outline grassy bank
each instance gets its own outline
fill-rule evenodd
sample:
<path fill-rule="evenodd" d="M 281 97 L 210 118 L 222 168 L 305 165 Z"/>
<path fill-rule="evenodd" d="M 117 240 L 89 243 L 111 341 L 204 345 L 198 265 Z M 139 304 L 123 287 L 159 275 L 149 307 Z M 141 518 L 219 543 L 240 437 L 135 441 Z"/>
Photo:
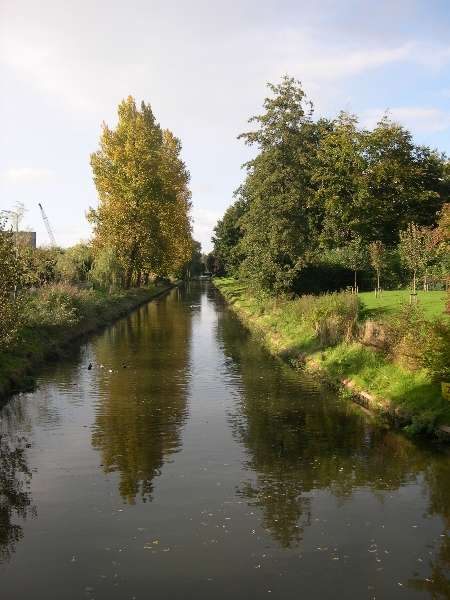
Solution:
<path fill-rule="evenodd" d="M 409 302 L 410 294 L 409 290 L 394 290 L 392 291 L 383 291 L 379 297 L 375 296 L 374 292 L 363 292 L 359 294 L 366 317 L 375 318 L 393 314 L 401 309 L 401 307 Z M 425 292 L 418 289 L 417 296 L 417 304 L 428 318 L 432 318 L 439 317 L 450 318 L 450 315 L 445 316 L 443 313 L 446 301 L 447 295 L 446 291 L 433 291 Z"/>
<path fill-rule="evenodd" d="M 231 279 L 215 279 L 214 283 L 244 323 L 261 337 L 263 343 L 273 355 L 280 357 L 295 366 L 318 371 L 335 384 L 345 382 L 353 393 L 363 392 L 364 404 L 414 433 L 435 431 L 440 425 L 450 425 L 450 402 L 442 398 L 439 380 L 426 368 L 409 368 L 380 348 L 376 348 L 368 338 L 366 329 L 367 309 L 365 303 L 348 294 L 340 294 L 318 297 L 307 296 L 296 300 L 261 299 L 256 296 L 241 282 Z M 439 352 L 444 352 L 442 359 L 445 364 L 445 348 L 435 346 L 437 361 Z M 404 338 L 396 343 L 399 349 L 405 343 Z M 396 313 L 393 307 L 386 312 Z M 389 326 L 394 329 L 395 321 Z M 397 303 L 393 296 L 392 303 Z"/>
<path fill-rule="evenodd" d="M 63 353 L 65 349 L 71 342 L 108 324 L 168 290 L 172 286 L 164 285 L 154 285 L 143 288 L 117 291 L 111 293 L 90 289 L 80 289 L 71 285 L 57 284 L 43 288 L 29 298 L 24 306 L 21 325 L 16 341 L 6 350 L 0 352 L 0 401 L 15 391 L 33 388 L 35 370 L 42 363 Z"/>

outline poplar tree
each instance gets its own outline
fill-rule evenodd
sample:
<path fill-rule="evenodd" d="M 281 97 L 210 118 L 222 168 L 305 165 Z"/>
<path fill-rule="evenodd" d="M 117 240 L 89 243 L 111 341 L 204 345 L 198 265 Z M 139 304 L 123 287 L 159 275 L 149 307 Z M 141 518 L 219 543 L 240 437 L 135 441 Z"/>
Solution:
<path fill-rule="evenodd" d="M 142 275 L 146 273 L 163 274 L 175 269 L 190 256 L 191 244 L 189 211 L 190 207 L 188 184 L 189 176 L 179 156 L 181 148 L 179 141 L 169 132 L 164 132 L 156 121 L 149 104 L 142 102 L 140 111 L 131 96 L 120 103 L 118 110 L 118 124 L 114 130 L 103 124 L 99 150 L 90 156 L 93 175 L 99 198 L 99 208 L 90 210 L 88 218 L 94 225 L 94 246 L 100 249 L 107 246 L 113 248 L 125 274 L 125 287 L 130 287 L 134 276 L 135 284 L 140 285 Z"/>

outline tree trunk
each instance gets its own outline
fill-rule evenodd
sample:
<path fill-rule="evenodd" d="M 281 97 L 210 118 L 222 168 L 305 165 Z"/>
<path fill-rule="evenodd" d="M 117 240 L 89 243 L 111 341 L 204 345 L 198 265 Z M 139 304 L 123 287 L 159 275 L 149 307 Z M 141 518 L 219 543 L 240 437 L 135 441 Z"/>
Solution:
<path fill-rule="evenodd" d="M 357 294 L 357 272 L 355 269 L 354 274 L 354 293 Z"/>
<path fill-rule="evenodd" d="M 134 268 L 134 263 L 136 258 L 137 252 L 137 245 L 135 241 L 130 253 L 129 264 L 126 274 L 125 287 L 127 289 L 131 288 L 131 284 Z"/>
<path fill-rule="evenodd" d="M 413 274 L 413 291 L 410 295 L 410 304 L 414 303 L 415 304 L 417 303 L 416 284 L 416 272 L 414 269 Z"/>
<path fill-rule="evenodd" d="M 125 284 L 125 288 L 128 289 L 131 287 L 131 283 L 133 272 L 133 267 L 131 266 L 129 266 L 126 273 Z"/>

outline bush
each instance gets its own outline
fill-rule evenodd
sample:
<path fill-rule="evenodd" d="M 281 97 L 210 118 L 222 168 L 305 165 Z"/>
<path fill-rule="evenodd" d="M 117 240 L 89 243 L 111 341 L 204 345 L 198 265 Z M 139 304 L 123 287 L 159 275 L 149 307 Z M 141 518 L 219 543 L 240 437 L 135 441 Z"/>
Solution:
<path fill-rule="evenodd" d="M 60 253 L 57 260 L 57 271 L 59 276 L 62 281 L 73 283 L 82 282 L 86 281 L 93 262 L 92 249 L 86 244 L 80 243 Z"/>
<path fill-rule="evenodd" d="M 89 276 L 89 277 L 93 284 L 98 288 L 110 290 L 116 289 L 122 286 L 124 278 L 124 272 L 119 260 L 115 249 L 111 247 L 107 246 L 97 251 Z"/>
<path fill-rule="evenodd" d="M 0 350 L 6 349 L 14 340 L 17 335 L 21 313 L 21 303 L 18 293 L 22 284 L 23 274 L 23 266 L 19 256 L 18 256 L 12 232 L 4 230 L 4 223 L 0 218 Z"/>
<path fill-rule="evenodd" d="M 315 296 L 309 295 L 303 296 L 294 301 L 294 308 L 298 315 L 303 321 L 314 332 L 315 336 L 319 339 L 321 346 L 335 345 L 341 341 L 349 340 L 355 335 L 359 308 L 359 301 L 357 296 L 342 292 Z"/>
<path fill-rule="evenodd" d="M 60 283 L 42 287 L 38 291 L 31 295 L 25 310 L 25 322 L 27 326 L 34 327 L 70 327 L 78 323 L 80 317 L 79 310 L 80 302 L 78 296 L 82 292 L 72 285 Z"/>
<path fill-rule="evenodd" d="M 405 306 L 403 310 L 386 322 L 386 335 L 389 353 L 393 359 L 398 361 L 408 368 L 414 370 L 421 368 L 426 368 L 434 381 L 450 381 L 450 323 L 441 319 L 427 320 L 421 309 L 416 306 Z"/>

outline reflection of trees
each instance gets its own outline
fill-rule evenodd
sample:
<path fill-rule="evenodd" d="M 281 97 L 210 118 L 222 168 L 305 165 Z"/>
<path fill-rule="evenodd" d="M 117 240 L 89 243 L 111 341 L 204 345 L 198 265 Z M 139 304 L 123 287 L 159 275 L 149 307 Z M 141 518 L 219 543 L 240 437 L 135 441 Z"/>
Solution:
<path fill-rule="evenodd" d="M 414 480 L 427 464 L 427 453 L 417 451 L 412 443 L 398 435 L 372 427 L 356 409 L 323 390 L 318 391 L 315 385 L 283 365 L 270 362 L 262 349 L 249 337 L 243 339 L 241 326 L 226 313 L 219 322 L 219 335 L 227 355 L 231 357 L 238 372 L 237 380 L 243 389 L 241 405 L 231 421 L 236 437 L 245 444 L 249 457 L 249 467 L 256 475 L 256 479 L 243 484 L 238 493 L 262 510 L 264 524 L 283 547 L 298 544 L 304 528 L 310 523 L 310 495 L 315 490 L 327 490 L 343 501 L 358 487 L 368 486 L 382 501 L 384 491 L 396 489 L 408 481 Z"/>
<path fill-rule="evenodd" d="M 441 545 L 434 558 L 429 561 L 430 573 L 426 578 L 418 579 L 412 579 L 409 583 L 413 589 L 428 592 L 431 598 L 445 600 L 450 598 L 450 474 L 449 457 L 447 456 L 430 464 L 425 473 L 425 477 L 430 489 L 430 498 L 429 515 L 440 515 L 444 522 L 444 530 L 441 538 Z"/>
<path fill-rule="evenodd" d="M 18 524 L 36 511 L 31 504 L 32 500 L 29 488 L 32 475 L 27 463 L 25 451 L 26 440 L 23 436 L 13 438 L 9 431 L 14 431 L 15 426 L 20 419 L 21 403 L 12 401 L 10 405 L 6 406 L 2 412 L 2 426 L 0 432 L 0 562 L 8 560 L 14 552 L 16 544 L 20 541 L 23 535 L 22 526 Z"/>
<path fill-rule="evenodd" d="M 177 451 L 180 445 L 180 430 L 186 418 L 186 407 L 187 369 L 190 326 L 188 314 L 175 297 L 182 292 L 175 290 L 170 296 L 161 301 L 148 304 L 106 332 L 94 345 L 96 362 L 106 367 L 99 375 L 100 400 L 98 405 L 93 435 L 93 445 L 101 451 L 105 472 L 120 472 L 120 494 L 131 504 L 139 493 L 143 501 L 151 499 L 154 476 L 158 475 L 167 455 Z M 108 374 L 109 369 L 113 369 L 114 373 Z"/>

